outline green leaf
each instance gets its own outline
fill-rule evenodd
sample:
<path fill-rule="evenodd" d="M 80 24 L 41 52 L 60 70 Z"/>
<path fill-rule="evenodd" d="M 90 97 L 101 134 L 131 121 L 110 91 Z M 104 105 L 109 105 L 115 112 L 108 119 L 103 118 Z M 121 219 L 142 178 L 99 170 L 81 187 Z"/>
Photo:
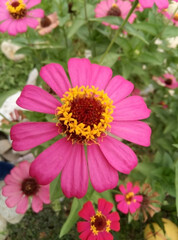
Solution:
<path fill-rule="evenodd" d="M 79 217 L 78 214 L 78 213 L 81 209 L 83 205 L 86 200 L 85 197 L 81 199 L 74 198 L 72 204 L 71 208 L 70 213 L 67 219 L 63 225 L 60 232 L 59 238 L 60 238 L 69 232 L 70 230 L 77 221 Z"/>
<path fill-rule="evenodd" d="M 175 179 L 176 193 L 176 203 L 177 215 L 178 217 L 178 158 L 175 165 Z"/>
<path fill-rule="evenodd" d="M 157 33 L 158 33 L 156 28 L 155 25 L 156 24 L 141 22 L 143 23 L 134 23 L 133 25 L 136 29 L 141 30 L 153 35 L 157 35 Z"/>
<path fill-rule="evenodd" d="M 50 184 L 50 196 L 51 202 L 56 201 L 54 200 L 61 198 L 59 197 L 63 196 L 62 191 L 60 185 L 60 175 L 58 175 Z"/>
<path fill-rule="evenodd" d="M 120 55 L 121 57 L 121 54 L 118 54 L 116 53 L 111 52 L 107 54 L 104 59 L 102 63 L 100 64 L 106 66 L 111 67 L 115 64 L 116 60 L 117 62 Z M 102 55 L 98 56 L 93 59 L 94 62 L 99 63 L 102 56 Z"/>
<path fill-rule="evenodd" d="M 162 34 L 163 39 L 164 38 L 173 37 L 177 37 L 178 35 L 178 28 L 174 26 L 167 26 L 164 30 Z"/>
<path fill-rule="evenodd" d="M 84 25 L 86 22 L 84 19 L 76 19 L 73 23 L 70 29 L 69 29 L 67 37 L 70 38 L 78 31 L 80 27 Z"/>
<path fill-rule="evenodd" d="M 11 89 L 13 90 L 10 90 L 6 92 L 0 94 L 0 107 L 1 107 L 5 100 L 10 96 L 16 93 L 17 92 L 19 91 L 15 89 Z"/>

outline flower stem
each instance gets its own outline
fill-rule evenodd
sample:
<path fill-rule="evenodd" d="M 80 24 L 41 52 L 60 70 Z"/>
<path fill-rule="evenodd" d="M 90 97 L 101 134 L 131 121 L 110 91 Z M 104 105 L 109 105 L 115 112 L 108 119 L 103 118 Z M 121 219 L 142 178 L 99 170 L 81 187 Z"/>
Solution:
<path fill-rule="evenodd" d="M 136 0 L 133 5 L 124 21 L 123 21 L 121 25 L 115 33 L 114 37 L 113 38 L 108 47 L 102 56 L 100 61 L 99 64 L 102 64 L 104 59 L 109 52 L 111 48 L 119 34 L 123 29 L 129 18 L 131 14 L 132 14 L 138 3 L 138 0 Z"/>

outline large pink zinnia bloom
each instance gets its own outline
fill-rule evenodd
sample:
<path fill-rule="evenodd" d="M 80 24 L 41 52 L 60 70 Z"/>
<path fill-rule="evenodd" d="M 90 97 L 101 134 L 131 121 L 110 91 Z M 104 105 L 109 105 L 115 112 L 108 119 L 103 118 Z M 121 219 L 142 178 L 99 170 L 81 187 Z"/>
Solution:
<path fill-rule="evenodd" d="M 20 214 L 24 214 L 27 211 L 29 203 L 29 198 L 32 198 L 32 207 L 33 211 L 37 213 L 37 212 L 41 211 L 43 207 L 43 203 L 48 204 L 50 203 L 49 186 L 50 185 L 46 185 L 44 186 L 39 184 L 36 178 L 31 177 L 29 173 L 30 166 L 31 164 L 29 162 L 25 161 L 23 162 L 22 162 L 11 170 L 10 174 L 8 174 L 4 180 L 5 181 L 5 185 L 2 189 L 2 194 L 6 197 L 7 197 L 6 201 L 5 201 L 8 207 L 11 208 L 17 206 L 16 211 L 16 212 Z"/>
<path fill-rule="evenodd" d="M 83 197 L 87 191 L 88 182 L 89 176 L 93 186 L 96 191 L 101 192 L 116 187 L 118 180 L 118 171 L 127 174 L 137 165 L 137 158 L 134 152 L 126 145 L 117 139 L 119 137 L 143 146 L 149 146 L 151 130 L 147 124 L 138 120 L 149 118 L 150 112 L 141 96 L 132 96 L 128 97 L 134 88 L 133 84 L 119 75 L 112 78 L 112 70 L 108 67 L 93 64 L 87 59 L 81 59 L 73 58 L 68 61 L 69 80 L 62 66 L 58 64 L 52 63 L 41 68 L 40 75 L 43 79 L 61 99 L 61 101 L 39 87 L 30 85 L 25 86 L 17 102 L 17 104 L 23 108 L 33 111 L 56 115 L 56 123 L 52 122 L 28 122 L 20 123 L 12 127 L 11 131 L 12 147 L 17 151 L 23 151 L 37 146 L 61 134 L 63 138 L 57 141 L 41 153 L 34 161 L 31 166 L 30 174 L 38 180 L 40 184 L 47 184 L 54 180 L 61 171 L 61 184 L 64 194 L 68 197 Z M 87 148 L 87 158 L 86 160 L 85 145 Z"/>
<path fill-rule="evenodd" d="M 168 8 L 169 4 L 169 1 L 167 0 L 139 0 L 139 2 L 143 8 L 152 8 L 154 3 L 156 4 L 159 9 L 163 9 Z"/>
<path fill-rule="evenodd" d="M 124 186 L 125 185 L 120 185 L 119 188 L 122 194 L 116 194 L 115 196 L 115 200 L 118 202 L 117 209 L 125 214 L 128 214 L 128 212 L 133 213 L 139 208 L 140 208 L 142 200 L 143 200 L 143 196 L 141 195 L 137 195 L 137 194 L 140 190 L 139 186 L 132 186 L 134 185 L 130 182 L 128 182 L 127 185 L 126 190 Z"/>
<path fill-rule="evenodd" d="M 114 1 L 116 0 L 104 0 L 97 4 L 97 5 L 95 9 L 95 14 L 96 18 L 99 18 L 109 16 L 113 16 L 120 17 L 123 19 L 125 19 L 127 16 L 131 8 L 131 3 L 126 1 L 121 0 L 117 0 L 117 2 Z M 132 24 L 136 17 L 136 14 L 132 13 L 128 20 Z M 109 24 L 110 23 L 104 22 L 103 23 L 104 25 L 109 26 L 114 29 L 118 29 L 118 26 Z"/>
<path fill-rule="evenodd" d="M 95 212 L 94 208 L 91 202 L 89 201 L 83 205 L 83 207 L 79 214 L 80 217 L 86 220 L 86 221 L 81 222 L 83 221 L 77 223 L 77 231 L 81 233 L 79 237 L 82 240 L 113 240 L 113 237 L 109 230 L 119 231 L 120 229 L 120 224 L 119 222 L 120 218 L 118 213 L 114 212 L 110 213 L 113 207 L 113 204 L 109 202 L 104 199 L 99 199 L 98 202 L 98 210 Z"/>
<path fill-rule="evenodd" d="M 3 33 L 7 31 L 9 35 L 16 35 L 19 33 L 23 33 L 27 31 L 27 25 L 31 28 L 36 28 L 38 24 L 38 20 L 34 18 L 40 18 L 44 16 L 44 11 L 41 9 L 35 9 L 31 10 L 29 9 L 33 7 L 42 2 L 40 1 L 42 0 L 1 0 L 0 3 L 0 32 L 4 32 Z"/>

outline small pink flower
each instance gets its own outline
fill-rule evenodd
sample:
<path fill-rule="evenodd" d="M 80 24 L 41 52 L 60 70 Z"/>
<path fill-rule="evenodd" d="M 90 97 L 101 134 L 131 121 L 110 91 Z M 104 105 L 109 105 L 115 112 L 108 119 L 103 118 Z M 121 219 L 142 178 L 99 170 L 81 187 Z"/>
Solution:
<path fill-rule="evenodd" d="M 61 101 L 38 86 L 26 85 L 16 103 L 23 108 L 33 111 L 51 114 L 55 117 L 56 122 L 26 122 L 17 124 L 11 128 L 11 137 L 14 150 L 19 151 L 30 149 L 37 146 L 58 136 L 58 140 L 42 152 L 33 162 L 30 169 L 30 174 L 37 179 L 40 184 L 48 184 L 56 178 L 61 173 L 61 186 L 64 193 L 67 197 L 83 197 L 87 191 L 89 178 L 94 189 L 99 192 L 116 187 L 118 182 L 118 171 L 127 174 L 137 165 L 137 158 L 134 152 L 125 144 L 119 141 L 117 137 L 145 146 L 150 146 L 150 141 L 151 129 L 145 122 L 139 121 L 150 116 L 150 112 L 141 96 L 129 96 L 133 90 L 134 85 L 120 75 L 112 77 L 112 70 L 108 67 L 93 64 L 87 59 L 71 58 L 68 63 L 69 80 L 62 66 L 53 62 L 41 68 L 40 75 L 43 79 L 59 97 Z M 85 148 L 87 148 L 87 158 L 86 160 Z M 113 135 L 117 136 L 115 139 Z"/>
<path fill-rule="evenodd" d="M 87 221 L 79 222 L 77 224 L 77 231 L 82 234 L 78 237 L 82 240 L 109 240 L 113 240 L 113 237 L 109 230 L 119 231 L 120 229 L 120 224 L 119 222 L 120 218 L 118 213 L 114 212 L 110 213 L 113 207 L 113 204 L 109 202 L 104 199 L 99 199 L 98 202 L 98 210 L 95 212 L 94 208 L 91 202 L 92 201 L 89 201 L 83 205 L 83 206 L 82 210 L 78 213 L 80 217 Z"/>
<path fill-rule="evenodd" d="M 59 23 L 58 17 L 56 12 L 53 13 L 47 16 L 42 17 L 44 18 L 39 19 L 39 25 L 37 27 L 38 32 L 40 35 L 44 35 L 49 33 L 60 24 Z"/>
<path fill-rule="evenodd" d="M 119 210 L 125 214 L 128 214 L 128 212 L 133 213 L 139 208 L 140 208 L 141 203 L 143 199 L 143 196 L 141 195 L 136 195 L 140 190 L 139 186 L 133 186 L 131 182 L 128 182 L 127 184 L 127 188 L 125 189 L 126 188 L 122 185 L 119 186 L 119 188 L 122 193 L 122 195 L 118 194 L 115 195 L 115 199 L 118 203 L 117 208 Z"/>
<path fill-rule="evenodd" d="M 121 0 L 117 0 L 117 2 L 114 1 L 116 0 L 104 0 L 97 4 L 97 5 L 95 9 L 95 14 L 96 18 L 99 18 L 109 16 L 113 16 L 120 17 L 123 19 L 125 19 L 129 12 L 131 8 L 132 7 L 130 2 L 125 1 Z M 132 24 L 136 17 L 136 14 L 133 13 L 129 18 L 128 22 L 129 20 L 130 24 L 131 22 Z M 103 23 L 104 25 L 109 26 L 113 29 L 118 29 L 118 26 L 109 24 L 110 23 L 104 22 Z"/>
<path fill-rule="evenodd" d="M 174 75 L 170 74 L 166 73 L 168 74 L 164 74 L 163 77 L 158 77 L 158 80 L 163 83 L 165 87 L 172 89 L 178 88 L 178 82 L 176 81 L 176 77 Z"/>
<path fill-rule="evenodd" d="M 169 1 L 167 0 L 139 0 L 139 2 L 143 8 L 152 8 L 154 3 L 156 4 L 159 9 L 163 9 L 168 8 L 169 4 Z"/>
<path fill-rule="evenodd" d="M 38 20 L 34 18 L 40 18 L 44 16 L 44 11 L 41 9 L 36 9 L 30 10 L 30 7 L 31 8 L 40 3 L 41 3 L 41 0 L 1 0 L 0 5 L 0 32 L 4 32 L 3 33 L 7 31 L 9 35 L 13 35 L 14 36 L 18 34 L 19 33 L 23 33 L 27 31 L 27 26 L 31 27 L 32 28 L 36 28 L 38 24 Z"/>
<path fill-rule="evenodd" d="M 24 214 L 27 210 L 29 201 L 29 198 L 32 198 L 32 207 L 33 211 L 37 213 L 37 212 L 41 211 L 43 207 L 43 203 L 48 204 L 50 203 L 49 189 L 49 185 L 45 185 L 43 186 L 38 183 L 37 179 L 30 176 L 29 171 L 30 167 L 30 163 L 26 161 L 19 163 L 19 165 L 15 167 L 11 170 L 10 174 L 8 174 L 4 180 L 6 185 L 2 188 L 2 193 L 6 198 L 7 196 L 6 203 L 9 208 L 11 208 L 17 206 L 16 211 L 16 212 L 20 214 Z"/>

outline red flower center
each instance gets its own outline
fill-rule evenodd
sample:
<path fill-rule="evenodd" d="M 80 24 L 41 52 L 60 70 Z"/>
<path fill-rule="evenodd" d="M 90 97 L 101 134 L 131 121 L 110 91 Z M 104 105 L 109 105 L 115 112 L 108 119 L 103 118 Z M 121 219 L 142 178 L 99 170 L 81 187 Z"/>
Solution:
<path fill-rule="evenodd" d="M 37 179 L 31 178 L 27 178 L 23 180 L 21 187 L 21 189 L 26 196 L 30 196 L 34 195 L 38 192 L 40 187 L 36 180 Z"/>
<path fill-rule="evenodd" d="M 121 16 L 121 11 L 117 5 L 115 4 L 114 3 L 107 13 L 107 16 L 117 16 L 117 17 Z"/>
<path fill-rule="evenodd" d="M 105 230 L 106 226 L 107 226 L 106 217 L 103 215 L 99 216 L 95 216 L 95 222 L 90 224 L 94 226 L 95 226 L 95 227 L 97 231 L 101 231 Z"/>
<path fill-rule="evenodd" d="M 165 82 L 166 85 L 171 85 L 172 83 L 172 79 L 166 79 Z"/>
<path fill-rule="evenodd" d="M 41 19 L 40 23 L 41 27 L 45 28 L 46 27 L 50 26 L 51 24 L 51 20 L 46 16 L 45 16 Z"/>
<path fill-rule="evenodd" d="M 11 6 L 15 8 L 19 6 L 21 4 L 17 1 L 15 1 L 11 3 Z"/>

